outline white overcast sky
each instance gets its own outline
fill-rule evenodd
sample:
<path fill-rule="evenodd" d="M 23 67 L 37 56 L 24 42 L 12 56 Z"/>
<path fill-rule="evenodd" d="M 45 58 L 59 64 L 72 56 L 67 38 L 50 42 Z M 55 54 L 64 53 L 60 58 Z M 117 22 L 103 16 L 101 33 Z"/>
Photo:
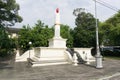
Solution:
<path fill-rule="evenodd" d="M 87 11 L 93 14 L 94 14 L 95 10 L 94 12 L 94 1 L 92 0 L 16 0 L 17 2 L 20 6 L 19 15 L 22 16 L 23 20 L 23 22 L 15 25 L 14 27 L 19 28 L 23 26 L 24 25 L 30 24 L 28 25 L 33 26 L 34 26 L 34 24 L 38 21 L 36 20 L 40 20 L 47 25 L 51 26 L 54 25 L 55 11 L 56 8 L 59 8 L 60 10 L 61 20 L 61 24 L 66 24 L 72 27 L 75 27 L 75 23 L 74 25 L 75 20 L 75 16 L 73 14 L 73 10 L 77 8 L 85 8 L 86 10 Z M 100 5 L 101 4 L 97 4 L 97 8 L 98 18 L 101 20 L 99 21 L 103 21 L 105 20 L 111 16 L 116 13 L 116 12 L 110 9 Z M 120 9 L 120 0 L 100 0 L 106 2 L 119 9 Z"/>

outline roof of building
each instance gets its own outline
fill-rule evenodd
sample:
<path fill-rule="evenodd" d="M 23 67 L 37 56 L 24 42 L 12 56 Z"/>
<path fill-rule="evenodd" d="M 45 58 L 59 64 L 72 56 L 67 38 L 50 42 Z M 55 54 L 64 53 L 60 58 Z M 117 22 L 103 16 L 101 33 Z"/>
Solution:
<path fill-rule="evenodd" d="M 20 28 L 12 28 L 9 27 L 5 29 L 10 33 L 18 33 L 20 30 Z"/>

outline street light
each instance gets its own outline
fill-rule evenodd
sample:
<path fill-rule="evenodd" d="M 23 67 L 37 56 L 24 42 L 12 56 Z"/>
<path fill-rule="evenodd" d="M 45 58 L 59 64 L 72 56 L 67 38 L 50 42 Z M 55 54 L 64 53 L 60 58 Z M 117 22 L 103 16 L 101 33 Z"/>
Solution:
<path fill-rule="evenodd" d="M 94 0 L 95 2 L 95 12 L 96 24 L 96 53 L 97 51 L 96 58 L 96 68 L 103 68 L 102 61 L 102 57 L 100 53 L 99 45 L 99 41 L 98 30 L 98 24 L 97 15 L 97 11 L 96 0 Z"/>
<path fill-rule="evenodd" d="M 29 45 L 31 49 L 31 46 L 32 42 L 29 42 Z M 29 50 L 29 60 L 30 58 L 30 48 Z"/>

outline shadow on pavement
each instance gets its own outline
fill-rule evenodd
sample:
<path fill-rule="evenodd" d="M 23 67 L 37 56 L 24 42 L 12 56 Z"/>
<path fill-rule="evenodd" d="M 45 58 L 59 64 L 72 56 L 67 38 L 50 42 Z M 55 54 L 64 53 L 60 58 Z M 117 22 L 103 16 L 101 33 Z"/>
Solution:
<path fill-rule="evenodd" d="M 13 69 L 14 62 L 14 58 L 0 58 L 0 70 L 5 69 Z"/>
<path fill-rule="evenodd" d="M 11 64 L 7 63 L 2 63 L 4 62 L 0 63 L 0 69 L 13 69 L 13 67 L 9 65 Z"/>

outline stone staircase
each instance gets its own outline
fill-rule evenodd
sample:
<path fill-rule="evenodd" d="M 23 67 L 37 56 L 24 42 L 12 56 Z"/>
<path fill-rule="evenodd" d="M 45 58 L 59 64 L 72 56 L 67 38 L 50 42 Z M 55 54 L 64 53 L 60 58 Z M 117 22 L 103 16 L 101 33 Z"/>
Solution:
<path fill-rule="evenodd" d="M 34 58 L 28 58 L 28 62 L 30 63 L 30 66 L 35 67 L 40 66 L 44 66 L 57 65 L 64 64 L 68 64 L 70 63 L 63 58 L 42 58 L 38 59 L 37 57 L 32 57 Z"/>

